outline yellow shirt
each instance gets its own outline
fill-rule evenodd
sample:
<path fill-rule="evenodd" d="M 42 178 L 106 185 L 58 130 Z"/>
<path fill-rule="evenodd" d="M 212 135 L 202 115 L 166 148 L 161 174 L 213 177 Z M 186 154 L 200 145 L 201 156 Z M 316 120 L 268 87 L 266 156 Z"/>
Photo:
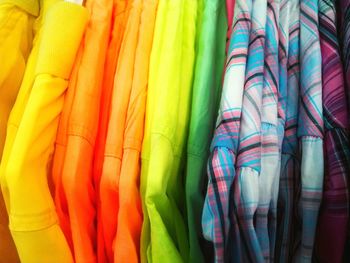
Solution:
<path fill-rule="evenodd" d="M 8 117 L 14 103 L 23 78 L 26 62 L 31 49 L 33 38 L 33 23 L 35 18 L 38 14 L 38 0 L 17 1 L 15 0 L 8 1 L 0 0 L 0 55 L 1 59 L 0 82 L 0 160 L 6 136 L 6 128 Z M 0 257 L 3 262 L 20 262 L 8 227 L 8 217 L 2 195 L 0 190 Z"/>
<path fill-rule="evenodd" d="M 37 31 L 33 44 L 33 49 L 30 55 L 21 87 L 16 101 L 9 118 L 7 130 L 7 135 L 0 170 L 1 185 L 10 221 L 9 226 L 22 262 L 72 262 L 72 256 L 63 234 L 59 226 L 54 204 L 48 187 L 47 176 L 58 124 L 58 118 L 62 108 L 69 77 L 76 53 L 82 37 L 87 20 L 87 12 L 79 5 L 53 0 L 46 0 L 41 2 L 41 13 L 34 26 Z"/>

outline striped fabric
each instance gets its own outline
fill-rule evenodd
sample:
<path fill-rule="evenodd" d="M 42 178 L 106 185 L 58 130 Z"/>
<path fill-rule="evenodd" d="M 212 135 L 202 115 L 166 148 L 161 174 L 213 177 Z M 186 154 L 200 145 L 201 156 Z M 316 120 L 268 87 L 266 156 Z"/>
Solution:
<path fill-rule="evenodd" d="M 295 13 L 291 13 L 292 5 L 295 5 L 295 1 L 281 0 L 280 6 L 279 17 L 279 25 L 278 29 L 279 43 L 278 49 L 279 69 L 279 81 L 278 104 L 278 125 L 279 139 L 280 149 L 281 149 L 284 136 L 284 129 L 286 120 L 286 116 L 288 92 L 287 86 L 288 78 L 288 67 L 289 39 L 289 27 L 291 22 L 294 22 Z M 299 13 L 297 10 L 293 10 L 293 12 Z"/>
<path fill-rule="evenodd" d="M 261 139 L 262 143 L 261 172 L 259 178 L 259 204 L 256 217 L 256 230 L 262 250 L 265 262 L 273 262 L 275 245 L 277 213 L 277 205 L 279 178 L 280 161 L 279 152 L 279 142 L 277 130 L 278 118 L 278 102 L 279 80 L 279 34 L 278 30 L 279 26 L 279 18 L 280 0 L 268 0 L 267 9 L 266 32 L 266 38 L 264 68 L 264 80 L 262 108 L 262 112 Z"/>
<path fill-rule="evenodd" d="M 297 256 L 297 261 L 310 262 L 312 255 L 319 208 L 321 202 L 322 194 L 324 166 L 323 157 L 323 150 L 322 85 L 321 52 L 320 48 L 318 22 L 318 0 L 301 0 L 300 9 L 300 37 L 301 81 L 298 134 L 302 149 L 301 172 L 301 198 L 300 203 L 301 207 L 302 231 L 301 242 Z"/>
<path fill-rule="evenodd" d="M 235 4 L 234 20 L 231 40 L 227 60 L 221 101 L 219 113 L 217 121 L 217 126 L 211 148 L 211 154 L 208 161 L 208 186 L 203 210 L 202 223 L 203 234 L 206 239 L 213 242 L 215 254 L 215 262 L 225 262 L 225 247 L 226 247 L 230 224 L 229 215 L 229 198 L 231 186 L 235 175 L 235 157 L 237 152 L 244 83 L 249 36 L 251 27 L 251 20 L 252 0 L 237 0 Z"/>
<path fill-rule="evenodd" d="M 325 127 L 325 171 L 323 196 L 318 225 L 315 257 L 324 262 L 342 262 L 349 216 L 349 207 L 348 176 L 350 173 L 350 154 L 348 126 L 348 114 L 346 96 L 344 86 L 343 72 L 337 35 L 335 0 L 319 0 L 319 13 L 320 35 L 322 58 L 323 92 L 323 107 Z"/>
<path fill-rule="evenodd" d="M 300 178 L 298 151 L 298 141 L 297 137 L 298 115 L 299 91 L 299 81 L 300 69 L 299 65 L 300 19 L 300 9 L 299 0 L 288 0 L 290 8 L 288 19 L 289 23 L 288 29 L 285 29 L 285 35 L 281 30 L 284 26 L 280 27 L 280 50 L 283 46 L 284 41 L 282 38 L 288 39 L 287 83 L 287 95 L 286 104 L 280 103 L 278 108 L 282 110 L 286 106 L 286 120 L 284 130 L 284 136 L 282 144 L 281 168 L 278 203 L 278 225 L 275 262 L 289 262 L 292 256 L 293 241 L 297 228 L 297 223 L 294 219 L 294 212 L 297 208 L 295 204 L 297 197 L 298 186 Z M 281 2 L 281 9 L 280 14 L 281 22 L 285 15 L 283 7 L 285 5 Z M 282 74 L 280 74 L 280 90 L 283 90 L 283 85 Z M 284 66 L 283 59 L 279 65 Z M 280 117 L 283 114 L 279 113 Z"/>
<path fill-rule="evenodd" d="M 350 107 L 350 0 L 342 0 L 338 2 L 340 6 L 341 28 L 342 50 L 344 70 L 344 72 L 347 89 L 346 89 L 348 97 L 348 107 Z"/>
<path fill-rule="evenodd" d="M 261 115 L 263 84 L 264 64 L 265 29 L 267 0 L 256 0 L 253 2 L 252 23 L 252 29 L 249 41 L 249 49 L 244 91 L 240 133 L 239 148 L 237 159 L 237 178 L 235 178 L 233 186 L 233 203 L 232 216 L 234 240 L 233 241 L 233 255 L 232 260 L 239 262 L 259 262 L 263 261 L 263 256 L 262 252 L 254 225 L 253 218 L 258 206 L 259 198 L 259 178 L 261 159 Z"/>
<path fill-rule="evenodd" d="M 342 0 L 337 2 L 337 7 L 339 8 L 338 17 L 341 25 L 337 27 L 340 31 L 341 44 L 342 58 L 344 71 L 346 91 L 348 100 L 348 108 L 350 112 L 350 0 Z M 348 228 L 347 241 L 345 257 L 345 262 L 350 262 L 350 227 Z"/>

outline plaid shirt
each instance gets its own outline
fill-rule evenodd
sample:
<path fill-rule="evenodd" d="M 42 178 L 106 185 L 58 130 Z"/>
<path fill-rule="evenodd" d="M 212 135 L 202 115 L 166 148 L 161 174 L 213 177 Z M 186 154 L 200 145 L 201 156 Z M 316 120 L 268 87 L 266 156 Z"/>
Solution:
<path fill-rule="evenodd" d="M 249 37 L 251 25 L 251 19 L 252 1 L 237 0 L 235 4 L 235 14 L 231 40 L 227 60 L 219 115 L 217 122 L 217 126 L 211 148 L 211 153 L 208 163 L 208 187 L 203 210 L 202 225 L 204 237 L 208 240 L 213 242 L 215 251 L 215 262 L 224 262 L 225 256 L 224 252 L 227 242 L 230 224 L 229 219 L 229 199 L 230 190 L 235 174 L 235 157 L 237 152 L 243 92 Z"/>
<path fill-rule="evenodd" d="M 256 225 L 257 233 L 262 249 L 265 262 L 273 262 L 277 222 L 277 205 L 279 178 L 280 163 L 279 146 L 279 140 L 277 131 L 278 119 L 278 102 L 279 80 L 279 34 L 278 30 L 279 26 L 280 0 L 268 0 L 267 14 L 266 33 L 265 60 L 263 97 L 262 120 L 262 146 L 261 169 L 259 180 L 259 204 L 256 219 Z M 284 5 L 286 8 L 288 5 Z"/>
<path fill-rule="evenodd" d="M 325 173 L 322 205 L 320 209 L 320 213 L 317 233 L 316 248 L 316 257 L 328 262 L 342 262 L 349 216 L 349 205 L 348 176 L 350 172 L 350 154 L 348 126 L 348 114 L 343 72 L 337 35 L 335 4 L 335 0 L 319 0 L 319 11 L 320 35 L 322 58 L 323 88 L 323 103 L 325 127 Z"/>
<path fill-rule="evenodd" d="M 323 153 L 323 127 L 322 94 L 322 82 L 321 55 L 318 22 L 318 0 L 302 0 L 300 4 L 300 34 L 301 82 L 299 112 L 298 136 L 299 136 L 302 149 L 301 174 L 301 193 L 300 208 L 302 224 L 301 242 L 296 258 L 299 260 L 310 262 L 312 255 L 319 208 L 321 202 L 322 194 L 324 168 Z"/>
<path fill-rule="evenodd" d="M 287 74 L 287 96 L 285 102 L 285 106 L 282 102 L 279 106 L 285 109 L 286 119 L 284 129 L 284 135 L 282 145 L 281 166 L 278 205 L 278 224 L 276 250 L 275 262 L 288 262 L 291 258 L 294 235 L 296 231 L 297 222 L 295 221 L 294 212 L 297 208 L 296 204 L 299 178 L 299 166 L 297 130 L 298 122 L 299 80 L 300 71 L 299 64 L 299 56 L 300 10 L 299 0 L 288 0 L 290 7 L 288 20 L 289 25 L 285 32 L 287 32 L 288 45 Z M 280 90 L 283 89 L 283 81 L 280 73 Z M 281 18 L 283 17 L 283 13 L 281 9 Z M 281 61 L 280 65 L 284 65 Z M 280 125 L 284 123 L 279 122 Z"/>
<path fill-rule="evenodd" d="M 340 0 L 339 3 L 341 27 L 342 51 L 343 58 L 344 72 L 347 89 L 346 89 L 348 97 L 348 107 L 350 107 L 350 0 Z"/>
<path fill-rule="evenodd" d="M 232 205 L 233 239 L 232 250 L 233 248 L 232 261 L 245 262 L 251 261 L 256 262 L 261 262 L 264 258 L 262 252 L 254 225 L 253 218 L 258 206 L 259 198 L 259 178 L 261 159 L 261 117 L 264 71 L 264 57 L 265 35 L 266 16 L 267 0 L 257 0 L 253 2 L 252 23 L 252 29 L 249 42 L 249 49 L 245 82 L 239 144 L 239 149 L 237 159 L 237 178 L 235 178 L 233 186 L 233 199 L 231 198 Z"/>
<path fill-rule="evenodd" d="M 337 1 L 338 6 L 339 10 L 338 15 L 340 22 L 340 34 L 342 50 L 342 58 L 345 78 L 346 90 L 348 101 L 348 108 L 350 111 L 350 0 L 343 0 L 341 1 Z M 346 262 L 350 261 L 350 226 L 348 229 L 347 246 L 345 258 Z M 350 113 L 349 116 L 350 118 Z"/>

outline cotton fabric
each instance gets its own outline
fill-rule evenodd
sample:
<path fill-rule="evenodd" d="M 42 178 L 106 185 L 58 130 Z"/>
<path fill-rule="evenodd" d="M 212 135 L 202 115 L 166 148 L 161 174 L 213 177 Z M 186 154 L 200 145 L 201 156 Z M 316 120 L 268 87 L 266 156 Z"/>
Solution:
<path fill-rule="evenodd" d="M 26 63 L 32 46 L 33 36 L 33 23 L 35 18 L 38 14 L 38 1 L 29 1 L 21 3 L 21 1 L 0 1 L 0 55 L 2 62 L 0 74 L 0 160 L 1 158 L 6 136 L 6 128 L 9 115 L 14 104 L 24 75 Z M 0 192 L 0 243 L 2 244 L 0 248 L 0 258 L 5 262 L 19 262 L 19 258 L 8 227 L 8 217 L 1 191 Z"/>
<path fill-rule="evenodd" d="M 97 235 L 95 226 L 96 214 L 96 205 L 97 201 L 92 170 L 93 153 L 97 131 L 96 124 L 98 120 L 101 89 L 105 58 L 110 31 L 112 6 L 113 2 L 109 0 L 92 0 L 86 2 L 86 6 L 91 15 L 84 37 L 77 55 L 69 85 L 69 93 L 65 101 L 57 135 L 52 175 L 55 186 L 55 202 L 62 228 L 69 243 L 76 262 L 96 262 L 96 254 L 95 250 Z"/>
<path fill-rule="evenodd" d="M 295 234 L 299 232 L 299 225 L 296 219 L 297 203 L 299 196 L 298 194 L 300 185 L 300 160 L 298 140 L 297 136 L 298 120 L 298 113 L 300 85 L 300 62 L 299 58 L 300 46 L 300 23 L 299 19 L 300 13 L 300 5 L 299 0 L 294 0 L 289 2 L 290 5 L 288 30 L 285 31 L 288 36 L 282 36 L 286 40 L 288 37 L 288 48 L 287 75 L 287 96 L 285 102 L 285 116 L 284 133 L 281 152 L 281 165 L 278 204 L 278 216 L 275 260 L 279 262 L 285 262 L 292 259 L 294 251 L 294 242 L 297 238 Z M 283 81 L 280 81 L 280 86 L 282 89 Z M 280 103 L 280 108 L 284 105 Z M 279 42 L 285 43 L 283 40 Z"/>
<path fill-rule="evenodd" d="M 121 164 L 123 153 L 123 141 L 126 119 L 127 109 L 131 91 L 135 53 L 139 29 L 142 1 L 137 0 L 135 1 L 127 1 L 126 11 L 127 20 L 125 24 L 125 32 L 121 44 L 114 79 L 113 90 L 111 96 L 110 108 L 108 125 L 106 137 L 104 157 L 100 182 L 99 188 L 101 208 L 101 221 L 108 261 L 112 263 L 114 255 L 113 244 L 117 231 L 119 203 L 119 187 Z"/>
<path fill-rule="evenodd" d="M 310 261 L 312 257 L 319 208 L 322 198 L 322 194 L 324 170 L 323 147 L 323 138 L 324 128 L 323 124 L 322 93 L 321 53 L 319 37 L 318 16 L 318 0 L 304 0 L 300 2 L 300 64 L 301 68 L 300 81 L 301 84 L 299 98 L 300 96 L 298 130 L 298 135 L 301 146 L 302 155 L 301 164 L 301 188 L 300 207 L 301 211 L 300 216 L 302 223 L 301 242 L 296 256 L 297 260 Z"/>
<path fill-rule="evenodd" d="M 230 225 L 229 214 L 230 189 L 235 177 L 235 169 L 236 157 L 238 149 L 240 124 L 245 76 L 246 62 L 248 51 L 249 36 L 251 29 L 251 21 L 252 1 L 241 1 L 237 0 L 235 4 L 234 19 L 234 23 L 225 68 L 225 73 L 221 98 L 214 136 L 210 149 L 210 154 L 207 167 L 208 179 L 208 183 L 203 211 L 202 218 L 202 224 L 203 234 L 205 238 L 213 243 L 215 258 L 215 262 L 224 262 L 225 258 L 225 248 L 229 241 L 228 237 Z"/>
<path fill-rule="evenodd" d="M 259 176 L 261 169 L 261 153 L 262 109 L 264 85 L 264 62 L 266 39 L 265 41 L 267 14 L 267 1 L 253 1 L 252 18 L 252 28 L 249 39 L 249 47 L 243 97 L 243 101 L 239 142 L 236 171 L 237 175 L 233 183 L 233 201 L 232 199 L 233 228 L 235 239 L 233 245 L 234 253 L 232 259 L 238 258 L 241 261 L 252 261 L 261 262 L 263 259 L 263 252 L 259 242 L 257 229 L 254 229 L 253 216 L 257 211 L 259 203 Z"/>
<path fill-rule="evenodd" d="M 119 53 L 125 30 L 125 24 L 126 24 L 129 12 L 127 12 L 128 2 L 123 0 L 114 0 L 112 8 L 112 23 L 110 37 L 107 50 L 102 83 L 98 124 L 98 129 L 97 133 L 93 159 L 93 176 L 94 184 L 96 187 L 97 209 L 97 260 L 102 263 L 107 261 L 107 249 L 102 226 L 101 203 L 99 189 L 103 165 L 104 155 L 110 110 L 111 96 L 113 90 L 115 73 L 118 61 Z M 112 258 L 111 253 L 108 257 Z"/>
<path fill-rule="evenodd" d="M 150 54 L 153 40 L 155 17 L 158 1 L 150 0 L 145 0 L 139 3 L 143 6 L 135 6 L 135 8 L 140 8 L 139 28 L 138 32 L 137 45 L 135 49 L 135 57 L 133 69 L 132 82 L 126 117 L 123 147 L 123 156 L 121 162 L 120 179 L 119 186 L 123 190 L 119 192 L 119 200 L 118 225 L 115 241 L 114 262 L 139 262 L 140 238 L 142 222 L 142 217 L 141 202 L 139 192 L 140 156 L 144 127 L 144 120 L 146 105 Z"/>
<path fill-rule="evenodd" d="M 344 75 L 345 79 L 347 96 L 348 100 L 348 107 L 350 107 L 350 52 L 350 19 L 349 15 L 350 9 L 350 0 L 343 0 L 338 3 L 339 12 L 339 18 L 340 24 L 338 29 L 340 29 L 340 34 L 342 43 L 341 47 L 342 53 L 342 59 L 344 70 Z"/>
<path fill-rule="evenodd" d="M 340 44 L 341 50 L 343 67 L 344 71 L 345 84 L 346 90 L 348 103 L 348 110 L 350 110 L 350 58 L 350 18 L 349 14 L 350 10 L 350 1 L 347 0 L 337 2 L 338 13 L 339 23 L 340 21 L 338 28 L 341 41 L 341 46 Z M 348 261 L 350 258 L 350 253 L 348 252 L 350 247 L 350 228 L 348 228 L 346 251 L 344 260 Z"/>
<path fill-rule="evenodd" d="M 233 26 L 232 23 L 234 18 L 235 6 L 235 0 L 226 0 L 226 6 L 227 20 L 228 26 L 226 42 L 226 54 L 228 51 L 230 40 L 232 34 L 232 30 Z"/>
<path fill-rule="evenodd" d="M 148 102 L 146 117 L 146 127 L 142 153 L 141 189 L 144 202 L 144 216 L 150 218 L 144 220 L 141 241 L 142 262 L 146 261 L 146 253 L 148 262 L 188 262 L 188 239 L 182 209 L 185 203 L 185 199 L 181 187 L 183 180 L 181 173 L 188 129 L 190 110 L 192 75 L 195 56 L 195 43 L 197 8 L 197 1 L 167 1 L 161 0 L 159 3 L 155 27 L 154 44 L 152 49 L 149 82 Z M 164 26 L 167 30 L 163 31 Z"/>
<path fill-rule="evenodd" d="M 15 104 L 9 117 L 6 141 L 0 171 L 2 188 L 6 205 L 9 215 L 9 225 L 21 262 L 73 262 L 72 255 L 58 222 L 55 207 L 49 191 L 47 179 L 58 123 L 58 118 L 63 106 L 65 92 L 68 84 L 68 80 L 87 20 L 87 12 L 83 7 L 69 3 L 54 1 L 41 2 L 41 13 L 34 26 L 36 33 L 23 81 Z M 70 26 L 66 27 L 62 21 L 68 22 Z"/>
<path fill-rule="evenodd" d="M 278 96 L 281 92 L 280 87 L 280 70 L 279 49 L 279 45 L 280 11 L 281 4 L 279 0 L 268 0 L 267 5 L 266 32 L 264 70 L 264 82 L 262 99 L 261 128 L 261 167 L 259 179 L 259 202 L 257 210 L 255 227 L 265 261 L 274 262 L 274 256 L 276 235 L 277 219 L 277 205 L 279 182 L 280 160 L 280 153 L 278 130 Z M 288 7 L 287 3 L 284 7 Z"/>
<path fill-rule="evenodd" d="M 350 1 L 327 0 L 63 0 L 0 0 L 0 183 L 4 199 L 0 196 L 0 261 L 19 262 L 220 262 L 347 262 L 350 258 L 349 198 L 350 146 L 349 18 Z"/>
<path fill-rule="evenodd" d="M 335 1 L 319 0 L 319 7 L 320 39 L 322 60 L 323 90 L 322 98 L 324 111 L 325 131 L 325 171 L 324 178 L 323 197 L 318 220 L 317 236 L 316 241 L 316 253 L 315 257 L 323 261 L 342 262 L 348 228 L 349 212 L 349 182 L 348 177 L 350 173 L 350 149 L 348 128 L 349 124 L 348 110 L 346 100 L 343 71 L 337 35 L 337 29 L 335 5 Z"/>
<path fill-rule="evenodd" d="M 186 180 L 186 196 L 187 220 L 189 235 L 190 252 L 189 257 L 189 262 L 202 262 L 210 257 L 210 247 L 204 241 L 200 225 L 201 213 L 203 208 L 204 198 L 203 194 L 204 184 L 206 177 L 206 163 L 209 153 L 210 139 L 214 130 L 215 120 L 221 93 L 221 75 L 224 66 L 225 52 L 225 42 L 227 22 L 225 11 L 225 1 L 203 1 L 203 12 L 197 33 L 196 66 L 195 64 L 190 123 L 187 147 Z"/>

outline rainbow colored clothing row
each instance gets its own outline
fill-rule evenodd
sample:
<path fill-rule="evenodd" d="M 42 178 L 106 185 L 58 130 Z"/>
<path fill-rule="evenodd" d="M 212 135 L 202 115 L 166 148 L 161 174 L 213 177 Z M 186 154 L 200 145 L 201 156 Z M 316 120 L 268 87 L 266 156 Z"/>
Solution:
<path fill-rule="evenodd" d="M 350 147 L 349 134 L 350 80 L 350 0 L 144 0 L 0 0 L 0 185 L 0 262 L 58 262 L 98 263 L 113 262 L 307 262 L 342 262 L 348 260 L 345 247 L 350 245 L 349 212 Z"/>
<path fill-rule="evenodd" d="M 227 25 L 226 5 L 224 1 L 150 0 L 113 0 L 61 1 L 10 0 L 0 2 L 0 52 L 2 60 L 0 81 L 1 85 L 1 142 L 2 157 L 0 170 L 2 195 L 1 209 L 0 258 L 8 262 L 96 262 L 127 262 L 152 261 L 159 262 L 204 261 L 198 241 L 203 200 L 201 193 L 209 147 L 219 100 L 225 56 Z"/>

